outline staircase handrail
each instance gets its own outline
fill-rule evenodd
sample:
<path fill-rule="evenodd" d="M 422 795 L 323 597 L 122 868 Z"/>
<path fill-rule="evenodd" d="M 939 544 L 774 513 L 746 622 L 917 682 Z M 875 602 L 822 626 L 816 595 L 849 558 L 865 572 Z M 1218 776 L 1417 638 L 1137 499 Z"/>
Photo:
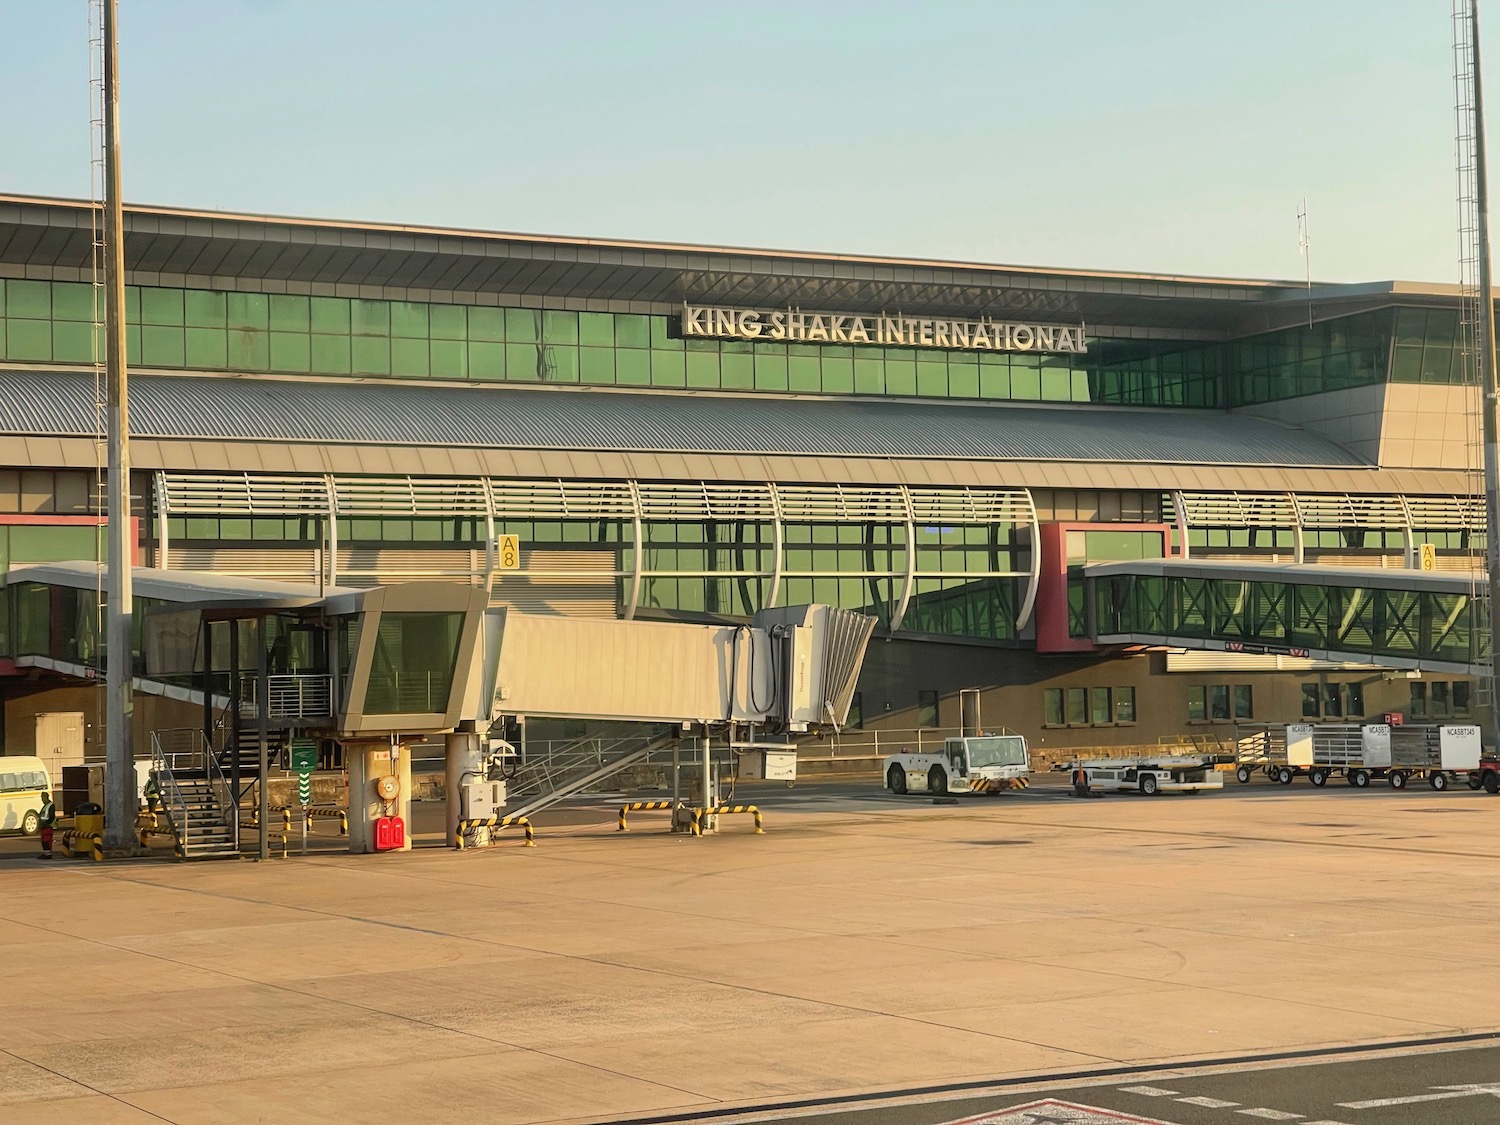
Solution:
<path fill-rule="evenodd" d="M 152 730 L 152 769 L 156 779 L 157 791 L 169 820 L 180 840 L 186 828 L 187 818 L 186 801 L 173 772 L 169 757 L 162 744 L 160 731 Z"/>
<path fill-rule="evenodd" d="M 240 846 L 239 801 L 231 782 L 224 772 L 218 754 L 214 752 L 206 737 L 200 730 L 199 734 L 204 748 L 205 776 L 213 789 L 221 814 L 221 818 L 231 831 L 236 849 Z"/>

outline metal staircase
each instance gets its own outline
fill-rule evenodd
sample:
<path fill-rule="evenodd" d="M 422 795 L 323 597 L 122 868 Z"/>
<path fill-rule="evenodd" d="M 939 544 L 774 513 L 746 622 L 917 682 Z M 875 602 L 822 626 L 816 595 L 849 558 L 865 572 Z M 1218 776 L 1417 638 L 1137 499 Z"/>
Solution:
<path fill-rule="evenodd" d="M 237 806 L 218 760 L 202 730 L 195 728 L 180 728 L 152 732 L 152 757 L 159 795 L 171 830 L 177 841 L 177 854 L 183 859 L 239 858 L 235 812 Z"/>
<path fill-rule="evenodd" d="M 633 766 L 643 763 L 654 753 L 672 745 L 676 733 L 669 727 L 617 722 L 585 738 L 533 757 L 518 767 L 506 784 L 514 802 L 506 807 L 506 816 L 529 816 L 589 789 Z"/>

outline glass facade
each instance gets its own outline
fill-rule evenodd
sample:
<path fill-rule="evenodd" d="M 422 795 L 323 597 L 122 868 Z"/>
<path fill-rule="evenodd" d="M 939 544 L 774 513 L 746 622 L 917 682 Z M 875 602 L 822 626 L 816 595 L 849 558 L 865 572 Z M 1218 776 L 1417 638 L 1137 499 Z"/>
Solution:
<path fill-rule="evenodd" d="M 128 363 L 149 368 L 345 376 L 1006 401 L 1073 402 L 1224 408 L 1394 380 L 1431 383 L 1464 382 L 1466 370 L 1456 310 L 1389 308 L 1223 343 L 1140 342 L 1097 337 L 1083 356 L 681 338 L 677 317 L 127 286 Z M 0 358 L 22 362 L 91 363 L 96 355 L 94 289 L 82 283 L 0 278 Z"/>
<path fill-rule="evenodd" d="M 1383 589 L 1353 585 L 1319 585 L 1174 576 L 1118 575 L 1094 581 L 1095 636 L 1148 635 L 1194 640 L 1228 640 L 1393 658 L 1476 664 L 1489 660 L 1489 629 L 1483 606 L 1465 593 Z M 1325 714 L 1332 701 L 1323 700 Z"/>

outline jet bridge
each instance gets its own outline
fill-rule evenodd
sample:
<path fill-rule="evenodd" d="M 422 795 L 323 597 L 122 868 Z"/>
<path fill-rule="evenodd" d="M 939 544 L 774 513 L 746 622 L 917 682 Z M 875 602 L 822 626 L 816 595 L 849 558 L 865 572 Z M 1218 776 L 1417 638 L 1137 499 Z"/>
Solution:
<path fill-rule="evenodd" d="M 762 753 L 770 735 L 789 745 L 794 734 L 843 725 L 876 619 L 822 604 L 762 611 L 747 624 L 715 625 L 581 619 L 527 614 L 506 608 L 488 610 L 465 711 L 480 728 L 508 718 L 582 718 L 611 724 L 611 736 L 551 769 L 524 762 L 511 779 L 516 802 L 506 807 L 508 816 L 531 815 L 671 748 L 676 765 L 682 732 L 698 736 L 704 805 L 714 804 L 712 786 L 713 739 L 729 754 L 753 744 Z M 464 779 L 482 776 L 480 740 L 459 735 L 449 743 L 449 828 L 456 830 L 464 800 Z"/>

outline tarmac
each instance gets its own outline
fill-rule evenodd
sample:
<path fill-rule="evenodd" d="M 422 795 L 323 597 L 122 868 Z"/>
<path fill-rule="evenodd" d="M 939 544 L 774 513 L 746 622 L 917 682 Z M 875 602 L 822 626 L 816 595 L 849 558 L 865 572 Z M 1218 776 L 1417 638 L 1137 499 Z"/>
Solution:
<path fill-rule="evenodd" d="M 955 806 L 879 797 L 855 801 L 766 799 L 766 834 L 752 835 L 749 817 L 726 817 L 717 837 L 670 836 L 663 815 L 633 814 L 630 833 L 615 833 L 612 815 L 538 831 L 538 846 L 356 857 L 329 853 L 274 863 L 8 862 L 1 866 L 0 1121 L 307 1123 L 468 1115 L 509 1123 L 648 1117 L 956 1083 L 1180 1065 L 1189 1060 L 1415 1040 L 1500 1029 L 1500 1003 L 1492 984 L 1500 801 L 1480 793 L 1292 791 L 1099 800 L 967 798 Z"/>

